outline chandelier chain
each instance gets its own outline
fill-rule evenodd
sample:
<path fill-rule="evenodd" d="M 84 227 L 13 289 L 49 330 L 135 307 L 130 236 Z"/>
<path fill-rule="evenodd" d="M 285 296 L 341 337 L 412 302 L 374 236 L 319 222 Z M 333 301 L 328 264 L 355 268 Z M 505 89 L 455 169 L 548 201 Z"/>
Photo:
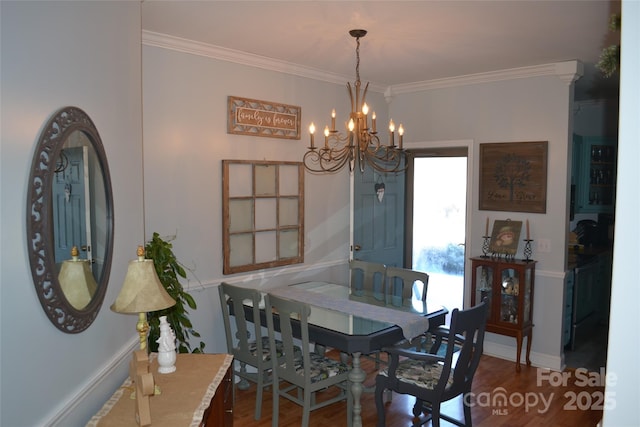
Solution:
<path fill-rule="evenodd" d="M 356 40 L 357 44 L 356 51 L 356 59 L 357 57 L 356 66 L 356 82 L 360 83 L 360 75 L 359 71 L 360 61 L 360 37 L 357 37 Z"/>

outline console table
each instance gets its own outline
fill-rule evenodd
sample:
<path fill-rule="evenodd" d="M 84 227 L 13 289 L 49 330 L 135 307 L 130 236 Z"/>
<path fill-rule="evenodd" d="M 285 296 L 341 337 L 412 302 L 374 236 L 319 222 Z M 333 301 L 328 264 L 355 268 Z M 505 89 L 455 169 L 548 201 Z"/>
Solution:
<path fill-rule="evenodd" d="M 158 367 L 157 358 L 152 355 L 151 368 L 156 385 L 160 388 L 161 393 L 150 398 L 151 420 L 153 427 L 165 426 L 170 427 L 188 426 L 199 427 L 233 426 L 233 398 L 231 368 L 233 356 L 225 354 L 177 354 L 176 371 L 169 374 L 161 374 L 157 372 Z M 116 427 L 137 426 L 135 415 L 135 401 L 130 397 L 133 390 L 131 379 L 127 378 L 123 384 L 88 423 L 87 427 Z"/>

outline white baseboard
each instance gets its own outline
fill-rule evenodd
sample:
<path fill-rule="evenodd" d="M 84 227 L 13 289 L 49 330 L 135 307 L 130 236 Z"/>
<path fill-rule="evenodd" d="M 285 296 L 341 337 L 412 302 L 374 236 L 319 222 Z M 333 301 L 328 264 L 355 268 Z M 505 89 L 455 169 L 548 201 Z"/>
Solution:
<path fill-rule="evenodd" d="M 95 406 L 94 401 L 101 402 L 94 412 L 97 412 L 106 399 L 104 396 L 110 396 L 115 389 L 121 385 L 129 370 L 128 366 L 132 352 L 136 349 L 139 344 L 139 337 L 136 335 L 132 340 L 115 353 L 105 366 L 92 377 L 88 378 L 87 382 L 73 395 L 61 404 L 58 410 L 53 413 L 43 425 L 52 427 L 76 425 L 84 425 L 93 414 L 79 415 L 80 409 Z M 105 392 L 105 388 L 110 388 L 112 392 Z"/>
<path fill-rule="evenodd" d="M 562 371 L 564 367 L 561 357 L 532 351 L 530 354 L 530 358 L 532 366 L 549 369 L 555 371 Z M 484 341 L 484 350 L 483 354 L 515 362 L 516 360 L 516 348 L 511 346 L 501 344 L 493 342 Z M 521 364 L 526 364 L 526 356 L 525 349 L 523 349 L 520 360 Z"/>

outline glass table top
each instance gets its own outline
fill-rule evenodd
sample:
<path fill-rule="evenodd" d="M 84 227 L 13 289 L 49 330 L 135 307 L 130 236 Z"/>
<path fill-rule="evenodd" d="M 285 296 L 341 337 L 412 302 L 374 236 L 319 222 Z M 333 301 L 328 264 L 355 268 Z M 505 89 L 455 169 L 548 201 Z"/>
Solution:
<path fill-rule="evenodd" d="M 358 316 L 328 308 L 310 304 L 311 312 L 309 319 L 309 323 L 349 335 L 367 335 L 381 331 L 395 325 L 392 323 L 376 320 L 376 306 L 394 309 L 423 316 L 444 309 L 440 306 L 432 306 L 418 299 L 407 300 L 403 301 L 399 298 L 364 292 L 358 292 L 358 294 L 352 294 L 349 287 L 342 285 L 324 282 L 305 282 L 289 286 L 302 290 L 324 295 L 333 299 L 354 301 L 371 305 L 371 316 Z"/>

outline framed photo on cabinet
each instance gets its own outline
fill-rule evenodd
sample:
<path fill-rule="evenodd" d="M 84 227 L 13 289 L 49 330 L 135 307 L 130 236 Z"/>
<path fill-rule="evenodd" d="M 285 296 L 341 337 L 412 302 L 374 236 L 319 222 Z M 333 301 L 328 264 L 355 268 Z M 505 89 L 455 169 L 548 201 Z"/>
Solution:
<path fill-rule="evenodd" d="M 500 220 L 493 221 L 494 223 L 490 243 L 490 253 L 513 256 L 517 253 L 522 225 L 522 221 Z"/>

